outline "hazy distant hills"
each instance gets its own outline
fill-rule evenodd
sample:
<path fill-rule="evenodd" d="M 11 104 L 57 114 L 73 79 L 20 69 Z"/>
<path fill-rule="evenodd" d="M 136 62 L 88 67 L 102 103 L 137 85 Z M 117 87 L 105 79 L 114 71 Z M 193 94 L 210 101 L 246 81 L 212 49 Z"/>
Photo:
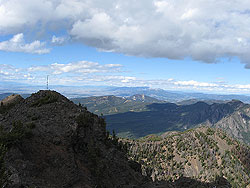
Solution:
<path fill-rule="evenodd" d="M 194 104 L 198 102 L 204 102 L 211 105 L 211 104 L 218 103 L 226 103 L 230 101 L 231 100 L 211 100 L 213 99 L 205 100 L 191 99 L 187 99 L 189 100 L 185 100 L 177 102 L 176 103 L 176 104 L 181 105 L 189 105 Z"/>
<path fill-rule="evenodd" d="M 143 94 L 157 99 L 175 103 L 178 102 L 185 100 L 195 99 L 199 101 L 207 101 L 211 100 L 218 101 L 229 101 L 234 99 L 239 100 L 245 103 L 250 103 L 250 96 L 240 95 L 235 95 L 231 94 L 231 95 L 216 94 L 212 94 L 198 93 L 190 92 L 172 91 L 160 89 L 154 89 L 146 87 L 114 87 L 106 90 L 113 94 L 111 95 L 120 96 L 129 96 L 137 94 Z"/>
<path fill-rule="evenodd" d="M 207 101 L 211 100 L 222 101 L 229 101 L 233 99 L 240 100 L 245 103 L 250 103 L 250 96 L 242 95 L 238 95 L 228 94 L 230 95 L 222 94 L 211 94 L 190 92 L 174 91 L 159 89 L 154 89 L 147 87 L 121 87 L 99 86 L 71 86 L 53 85 L 48 86 L 51 90 L 55 90 L 63 94 L 67 97 L 72 98 L 77 98 L 97 96 L 106 96 L 111 95 L 123 97 L 127 97 L 138 94 L 143 94 L 157 99 L 176 103 L 185 100 L 191 100 L 195 99 L 199 101 Z M 45 89 L 46 85 L 41 86 L 21 85 L 17 83 L 8 83 L 8 84 L 0 82 L 0 93 L 31 93 L 39 90 L 40 89 Z"/>
<path fill-rule="evenodd" d="M 159 100 L 142 94 L 142 95 L 137 94 L 129 97 L 117 97 L 112 95 L 110 96 L 91 97 L 83 98 L 74 98 L 70 99 L 76 104 L 80 103 L 85 106 L 86 106 L 88 110 L 99 115 L 103 114 L 104 115 L 119 113 L 122 113 L 130 111 L 139 112 L 148 110 L 147 105 L 154 103 L 163 103 L 164 101 Z"/>

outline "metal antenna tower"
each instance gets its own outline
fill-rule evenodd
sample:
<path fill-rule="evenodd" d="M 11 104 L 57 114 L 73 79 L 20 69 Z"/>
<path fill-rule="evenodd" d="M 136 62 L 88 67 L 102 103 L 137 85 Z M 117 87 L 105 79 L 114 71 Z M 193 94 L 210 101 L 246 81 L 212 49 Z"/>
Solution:
<path fill-rule="evenodd" d="M 49 88 L 49 75 L 47 75 L 47 91 Z"/>

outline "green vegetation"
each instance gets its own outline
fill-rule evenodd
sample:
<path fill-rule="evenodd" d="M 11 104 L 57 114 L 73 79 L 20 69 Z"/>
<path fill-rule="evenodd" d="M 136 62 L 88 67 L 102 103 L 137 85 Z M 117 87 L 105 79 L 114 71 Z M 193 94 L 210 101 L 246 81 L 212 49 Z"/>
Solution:
<path fill-rule="evenodd" d="M 58 95 L 54 93 L 50 92 L 52 93 L 49 93 L 45 96 L 40 98 L 31 104 L 32 107 L 39 107 L 43 105 L 53 103 L 58 101 Z"/>
<path fill-rule="evenodd" d="M 8 173 L 5 167 L 4 160 L 5 154 L 7 150 L 6 146 L 2 143 L 0 145 L 0 187 L 6 187 L 6 186 L 8 183 Z"/>
<path fill-rule="evenodd" d="M 0 104 L 0 114 L 4 114 L 5 113 L 9 110 L 14 106 L 16 105 L 14 104 L 12 104 L 4 105 L 2 101 Z"/>
<path fill-rule="evenodd" d="M 20 121 L 16 121 L 18 122 L 13 122 L 12 127 L 12 129 L 8 132 L 6 132 L 4 131 L 2 125 L 0 128 L 0 143 L 5 145 L 8 148 L 14 145 L 15 145 L 19 144 L 22 140 L 26 138 L 30 138 L 32 135 L 31 129 L 35 127 L 33 126 L 29 127 L 22 125 L 24 124 Z"/>
<path fill-rule="evenodd" d="M 214 135 L 215 131 L 214 129 L 208 128 L 206 132 L 207 135 Z"/>
<path fill-rule="evenodd" d="M 102 97 L 95 97 L 72 99 L 77 104 L 80 102 L 86 105 L 91 112 L 98 114 L 104 114 L 107 122 L 107 129 L 111 132 L 114 128 L 119 136 L 129 138 L 140 138 L 152 134 L 157 134 L 168 131 L 184 131 L 187 129 L 194 128 L 198 126 L 205 125 L 220 127 L 236 138 L 238 138 L 246 143 L 250 143 L 249 135 L 247 132 L 247 128 L 241 125 L 243 121 L 249 122 L 250 117 L 245 108 L 249 108 L 249 105 L 236 101 L 224 103 L 210 104 L 210 105 L 204 102 L 198 102 L 194 104 L 184 105 L 177 105 L 173 103 L 163 103 L 163 101 L 156 101 L 150 100 L 150 102 L 143 102 L 135 100 L 112 96 L 104 96 Z M 213 129 L 208 129 L 206 133 L 209 137 L 214 134 Z M 236 126 L 238 131 L 231 128 Z M 233 118 L 233 122 L 229 120 Z"/>
<path fill-rule="evenodd" d="M 8 149 L 15 145 L 18 146 L 24 138 L 25 139 L 30 138 L 32 135 L 31 129 L 35 128 L 34 127 L 33 123 L 32 125 L 23 126 L 25 125 L 20 121 L 15 121 L 17 122 L 13 122 L 12 127 L 13 128 L 9 131 L 4 131 L 2 126 L 0 124 L 0 187 L 6 187 L 6 186 L 8 182 L 8 173 L 5 167 L 4 161 L 5 155 Z"/>
<path fill-rule="evenodd" d="M 149 141 L 153 141 L 151 142 L 157 141 L 161 141 L 164 139 L 160 136 L 156 135 L 151 134 L 153 135 L 149 135 L 145 137 L 140 138 L 139 141 L 147 141 L 145 140 Z"/>
<path fill-rule="evenodd" d="M 80 127 L 82 127 L 86 128 L 92 126 L 92 125 L 94 122 L 93 114 L 89 113 L 81 113 L 76 119 L 76 121 Z"/>
<path fill-rule="evenodd" d="M 157 103 L 151 104 L 147 106 L 147 111 L 133 112 L 128 112 L 115 114 L 106 116 L 107 125 L 107 129 L 111 130 L 115 129 L 118 134 L 121 132 L 129 132 L 137 138 L 143 137 L 150 134 L 157 134 L 162 132 L 171 131 L 185 131 L 195 127 L 201 124 L 209 122 L 215 124 L 223 118 L 233 113 L 236 107 L 229 104 L 230 103 L 222 104 L 217 104 L 209 105 L 203 102 L 199 102 L 194 104 L 188 105 L 178 105 L 171 103 Z M 209 129 L 205 134 L 212 135 L 214 130 Z M 102 110 L 98 108 L 98 112 L 102 113 Z M 119 121 L 122 119 L 124 121 Z M 218 117 L 218 113 L 220 114 Z"/>
<path fill-rule="evenodd" d="M 234 187 L 245 187 L 246 182 L 249 183 L 249 172 L 245 169 L 248 169 L 247 162 L 249 160 L 248 155 L 242 155 L 250 149 L 240 150 L 241 156 L 239 161 L 238 155 L 234 154 L 230 148 L 224 152 L 221 151 L 225 149 L 220 147 L 232 148 L 238 145 L 239 143 L 234 141 L 223 132 L 212 128 L 203 127 L 167 136 L 163 139 L 159 140 L 153 140 L 154 136 L 152 135 L 136 140 L 122 140 L 128 144 L 128 153 L 129 159 L 132 159 L 142 164 L 142 170 L 146 172 L 152 172 L 157 170 L 156 180 L 169 180 L 174 181 L 183 176 L 194 178 L 200 181 L 207 181 L 212 182 L 218 179 L 217 174 L 218 171 L 220 177 L 225 176 Z M 227 145 L 225 146 L 220 143 L 218 137 L 223 137 Z M 239 154 L 239 149 L 234 151 Z M 245 160 L 245 163 L 241 162 Z M 244 167 L 243 164 L 247 164 Z"/>

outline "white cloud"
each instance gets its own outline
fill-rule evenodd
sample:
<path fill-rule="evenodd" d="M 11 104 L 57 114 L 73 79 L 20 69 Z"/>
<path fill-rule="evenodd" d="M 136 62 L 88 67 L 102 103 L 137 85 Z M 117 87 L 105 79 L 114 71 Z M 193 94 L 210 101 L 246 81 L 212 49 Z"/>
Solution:
<path fill-rule="evenodd" d="M 0 70 L 0 75 L 4 76 L 8 76 L 13 75 L 18 72 L 19 72 L 19 69 L 16 68 L 10 65 L 2 64 L 1 63 Z"/>
<path fill-rule="evenodd" d="M 81 19 L 74 23 L 71 32 L 72 36 L 88 45 L 93 46 L 102 50 L 124 53 L 130 55 L 153 57 L 165 57 L 173 59 L 182 59 L 189 56 L 195 60 L 203 61 L 209 63 L 215 63 L 218 58 L 229 56 L 238 56 L 244 64 L 249 64 L 250 36 L 248 30 L 250 23 L 250 17 L 247 12 L 247 8 L 250 4 L 248 1 L 223 1 L 225 0 L 200 1 L 192 0 L 187 3 L 183 0 L 179 1 L 166 1 L 162 0 L 133 2 L 129 0 L 125 2 L 119 1 L 111 1 L 107 3 L 110 6 L 104 7 L 102 3 L 99 6 L 96 1 L 89 3 L 90 9 L 95 10 L 90 14 L 88 19 Z"/>
<path fill-rule="evenodd" d="M 26 70 L 12 66 L 13 65 L 1 64 L 0 65 L 0 80 L 5 81 L 15 81 L 13 80 L 24 81 L 29 80 L 33 78 L 32 75 L 28 74 Z"/>
<path fill-rule="evenodd" d="M 220 85 L 212 83 L 200 82 L 192 80 L 188 81 L 175 81 L 174 84 L 177 85 L 186 86 L 201 87 L 217 87 Z"/>
<path fill-rule="evenodd" d="M 67 39 L 63 37 L 57 37 L 54 35 L 53 34 L 51 41 L 51 43 L 57 45 L 61 45 L 66 42 Z"/>
<path fill-rule="evenodd" d="M 185 90 L 203 92 L 223 93 L 227 94 L 232 93 L 245 94 L 249 94 L 250 90 L 250 84 L 230 84 L 226 82 L 222 77 L 217 79 L 223 79 L 223 82 L 202 82 L 195 80 L 177 80 L 173 78 L 157 80 L 158 79 L 152 80 L 143 79 L 133 76 L 129 75 L 125 72 L 122 71 L 122 66 L 118 64 L 102 64 L 94 62 L 80 61 L 66 64 L 62 64 L 54 63 L 49 65 L 43 66 L 33 66 L 26 68 L 19 68 L 12 66 L 4 64 L 0 64 L 0 80 L 5 81 L 13 81 L 23 83 L 33 84 L 37 85 L 41 84 L 42 85 L 46 84 L 46 78 L 48 74 L 50 75 L 49 79 L 51 85 L 59 85 L 76 86 L 89 85 L 104 86 L 135 87 L 140 86 L 154 88 L 158 88 L 170 90 Z"/>
<path fill-rule="evenodd" d="M 14 81 L 32 84 L 36 84 L 37 85 L 46 83 L 46 79 L 47 75 L 50 75 L 50 80 L 52 84 L 57 85 L 61 84 L 62 85 L 78 85 L 101 84 L 106 83 L 109 85 L 123 81 L 135 80 L 135 77 L 126 76 L 114 75 L 119 73 L 122 74 L 122 65 L 118 64 L 101 64 L 96 62 L 81 61 L 77 62 L 74 62 L 66 64 L 53 63 L 53 64 L 41 66 L 33 66 L 26 68 L 17 68 L 13 66 L 4 64 L 0 64 L 0 80 L 5 81 Z"/>
<path fill-rule="evenodd" d="M 21 0 L 13 0 L 4 1 L 0 1 L 0 35 L 22 33 L 28 30 L 34 32 L 44 32 L 65 31 L 76 41 L 98 48 L 99 50 L 117 52 L 131 55 L 149 57 L 164 57 L 172 59 L 182 59 L 189 56 L 195 60 L 211 63 L 217 62 L 217 59 L 223 57 L 232 57 L 237 56 L 242 62 L 246 64 L 246 68 L 250 68 L 250 35 L 249 31 L 250 23 L 250 14 L 248 8 L 250 5 L 250 0 L 215 0 L 205 1 L 189 0 L 188 3 L 184 0 L 149 0 L 139 1 L 129 0 L 125 1 L 119 0 L 108 0 L 104 1 L 96 0 Z M 63 43 L 63 39 L 55 36 L 51 43 Z"/>
<path fill-rule="evenodd" d="M 30 43 L 25 43 L 24 37 L 23 33 L 20 33 L 15 35 L 9 40 L 0 42 L 0 50 L 4 51 L 15 52 L 22 52 L 29 53 L 42 54 L 49 53 L 50 50 L 44 47 L 45 45 L 45 43 L 43 43 L 37 40 Z"/>
<path fill-rule="evenodd" d="M 44 0 L 46 1 L 35 0 L 37 1 L 29 0 L 21 0 L 23 1 L 15 0 L 11 0 L 5 1 L 1 0 L 0 3 L 0 34 L 11 34 L 19 32 L 23 32 L 26 28 L 33 29 L 35 29 L 35 26 L 39 23 L 37 22 L 44 23 L 53 19 L 54 9 L 54 3 L 56 3 L 56 1 L 52 1 Z"/>
<path fill-rule="evenodd" d="M 96 62 L 80 61 L 78 62 L 76 62 L 65 64 L 54 63 L 50 65 L 46 66 L 33 66 L 29 68 L 28 69 L 29 72 L 44 72 L 56 75 L 58 75 L 66 73 L 75 74 L 86 74 L 101 73 L 105 73 L 120 72 L 121 70 L 122 65 L 118 64 L 106 64 L 102 65 Z"/>

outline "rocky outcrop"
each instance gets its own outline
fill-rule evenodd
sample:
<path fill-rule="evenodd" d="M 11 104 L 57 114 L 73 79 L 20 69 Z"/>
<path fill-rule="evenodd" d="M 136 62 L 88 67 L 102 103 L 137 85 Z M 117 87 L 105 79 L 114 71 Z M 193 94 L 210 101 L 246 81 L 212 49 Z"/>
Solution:
<path fill-rule="evenodd" d="M 1 118 L 1 114 L 3 114 L 7 112 L 9 110 L 14 106 L 24 100 L 20 95 L 16 94 L 13 94 L 7 97 L 2 100 L 0 100 L 0 120 Z"/>
<path fill-rule="evenodd" d="M 20 95 L 16 94 L 13 94 L 0 101 L 2 105 L 7 105 L 16 104 L 23 100 L 23 99 Z"/>

